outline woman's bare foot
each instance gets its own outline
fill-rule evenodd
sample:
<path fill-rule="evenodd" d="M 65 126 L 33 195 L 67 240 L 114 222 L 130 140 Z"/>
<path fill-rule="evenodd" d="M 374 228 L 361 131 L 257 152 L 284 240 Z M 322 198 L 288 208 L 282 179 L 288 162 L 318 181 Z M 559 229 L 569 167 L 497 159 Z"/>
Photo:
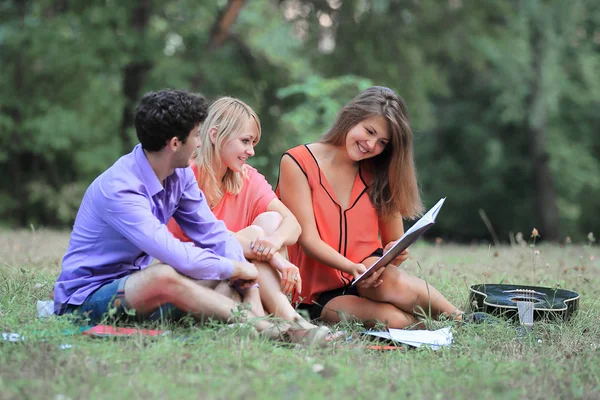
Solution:
<path fill-rule="evenodd" d="M 299 328 L 306 329 L 312 329 L 317 328 L 320 326 L 311 323 L 303 318 L 301 315 L 297 314 L 293 321 Z"/>
<path fill-rule="evenodd" d="M 291 329 L 286 332 L 286 336 L 288 337 L 290 342 L 304 345 L 313 347 L 311 346 L 323 347 L 328 345 L 333 334 L 329 328 L 325 326 L 318 326 L 313 328 L 307 329 Z"/>

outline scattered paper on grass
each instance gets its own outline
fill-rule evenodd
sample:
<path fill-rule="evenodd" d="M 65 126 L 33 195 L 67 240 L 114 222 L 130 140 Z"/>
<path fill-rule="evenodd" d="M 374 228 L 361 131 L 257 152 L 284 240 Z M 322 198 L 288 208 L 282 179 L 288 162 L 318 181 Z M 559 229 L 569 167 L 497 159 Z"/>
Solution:
<path fill-rule="evenodd" d="M 25 340 L 25 338 L 20 335 L 21 334 L 8 332 L 3 332 L 2 335 L 2 340 L 4 341 L 13 342 L 17 342 Z"/>
<path fill-rule="evenodd" d="M 312 365 L 312 371 L 316 373 L 319 373 L 325 369 L 324 365 L 317 363 Z"/>
<path fill-rule="evenodd" d="M 26 337 L 14 332 L 2 332 L 1 335 L 2 341 L 15 343 L 17 342 L 26 341 L 27 339 Z M 70 344 L 60 344 L 58 347 L 63 350 L 72 348 L 74 346 Z M 41 342 L 47 341 L 43 339 L 42 338 Z"/>
<path fill-rule="evenodd" d="M 381 331 L 367 331 L 366 334 L 402 343 L 415 347 L 428 346 L 434 350 L 436 350 L 443 346 L 448 346 L 452 344 L 453 336 L 449 326 L 435 331 L 421 330 L 413 330 L 389 329 L 389 332 Z"/>
<path fill-rule="evenodd" d="M 37 310 L 38 318 L 46 318 L 50 317 L 54 315 L 54 302 L 50 300 L 51 301 L 44 301 L 38 300 L 36 306 Z"/>

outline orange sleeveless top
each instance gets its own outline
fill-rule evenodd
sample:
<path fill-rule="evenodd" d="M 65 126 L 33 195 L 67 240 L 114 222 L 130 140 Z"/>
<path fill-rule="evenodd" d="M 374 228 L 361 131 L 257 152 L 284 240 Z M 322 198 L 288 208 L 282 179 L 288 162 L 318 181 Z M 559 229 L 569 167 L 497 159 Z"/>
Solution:
<path fill-rule="evenodd" d="M 303 172 L 310 187 L 315 220 L 320 237 L 325 242 L 341 254 L 353 262 L 359 263 L 372 254 L 381 244 L 379 237 L 378 214 L 371 202 L 368 195 L 368 185 L 360 168 L 353 185 L 350 202 L 348 208 L 343 210 L 336 200 L 336 196 L 325 175 L 321 170 L 315 157 L 306 145 L 301 145 L 290 150 L 284 154 L 293 159 Z M 320 263 L 306 255 L 299 244 L 288 247 L 290 261 L 300 269 L 302 281 L 302 295 L 294 295 L 294 302 L 300 301 L 307 304 L 313 304 L 321 293 L 331 290 L 340 288 L 351 283 L 353 276 L 336 269 Z"/>

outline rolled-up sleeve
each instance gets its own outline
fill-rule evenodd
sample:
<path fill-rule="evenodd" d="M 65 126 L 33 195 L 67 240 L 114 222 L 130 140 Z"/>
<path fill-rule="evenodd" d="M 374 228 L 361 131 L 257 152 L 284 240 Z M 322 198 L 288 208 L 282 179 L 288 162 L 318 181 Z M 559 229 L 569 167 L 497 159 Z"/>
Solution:
<path fill-rule="evenodd" d="M 224 253 L 219 252 L 216 244 L 210 245 L 216 238 L 198 242 L 206 246 L 196 247 L 191 243 L 184 243 L 174 238 L 168 230 L 165 224 L 161 223 L 152 212 L 149 199 L 144 194 L 125 189 L 116 191 L 105 191 L 101 196 L 103 204 L 105 222 L 144 252 L 171 266 L 183 275 L 200 280 L 222 280 L 230 278 L 234 268 L 232 260 Z M 212 229 L 226 231 L 224 226 L 220 227 L 212 221 L 197 221 L 201 224 L 201 230 L 208 232 Z M 191 238 L 198 241 L 202 235 L 198 234 Z"/>

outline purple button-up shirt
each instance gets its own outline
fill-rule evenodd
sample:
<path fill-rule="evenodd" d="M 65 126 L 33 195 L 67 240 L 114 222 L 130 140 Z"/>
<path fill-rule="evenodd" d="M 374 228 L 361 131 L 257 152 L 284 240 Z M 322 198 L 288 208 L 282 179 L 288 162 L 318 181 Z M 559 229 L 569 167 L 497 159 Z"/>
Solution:
<path fill-rule="evenodd" d="M 166 180 L 163 188 L 139 144 L 131 153 L 123 156 L 93 182 L 87 190 L 78 211 L 68 247 L 62 263 L 62 269 L 54 288 L 55 313 L 61 314 L 67 304 L 80 305 L 95 290 L 104 284 L 145 268 L 156 258 L 169 265 L 182 274 L 194 279 L 221 280 L 230 278 L 234 269 L 232 260 L 245 261 L 240 243 L 227 231 L 223 221 L 217 220 L 210 210 L 190 168 L 177 169 Z M 172 216 L 196 245 L 179 241 L 172 236 L 165 225 Z"/>

